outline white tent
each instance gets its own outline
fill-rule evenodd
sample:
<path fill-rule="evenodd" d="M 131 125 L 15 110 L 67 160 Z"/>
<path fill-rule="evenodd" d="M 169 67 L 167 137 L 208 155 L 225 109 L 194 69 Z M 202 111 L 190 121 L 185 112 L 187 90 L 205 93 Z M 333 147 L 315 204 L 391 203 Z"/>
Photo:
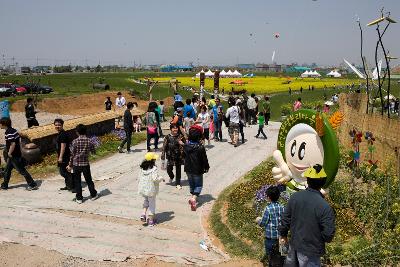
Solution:
<path fill-rule="evenodd" d="M 315 71 L 311 71 L 309 74 L 309 77 L 320 77 L 321 76 L 318 72 L 314 70 Z"/>
<path fill-rule="evenodd" d="M 231 77 L 233 76 L 233 72 L 231 70 L 227 70 L 229 71 L 226 73 L 226 76 Z"/>
<path fill-rule="evenodd" d="M 232 76 L 236 77 L 240 77 L 243 75 L 241 73 L 236 70 L 232 73 Z"/>
<path fill-rule="evenodd" d="M 338 78 L 342 76 L 341 75 L 337 70 L 333 70 L 326 75 L 334 78 Z"/>
<path fill-rule="evenodd" d="M 197 79 L 199 76 L 200 78 L 200 73 L 204 73 L 204 70 L 200 70 L 202 71 L 196 74 Z"/>
<path fill-rule="evenodd" d="M 208 70 L 205 74 L 206 77 L 213 77 L 214 75 L 213 71 L 212 73 L 211 70 Z"/>
<path fill-rule="evenodd" d="M 309 77 L 310 73 L 307 69 L 305 72 L 301 74 L 301 76 L 302 78 L 307 77 Z"/>
<path fill-rule="evenodd" d="M 227 74 L 223 69 L 220 73 L 220 77 L 226 77 Z"/>

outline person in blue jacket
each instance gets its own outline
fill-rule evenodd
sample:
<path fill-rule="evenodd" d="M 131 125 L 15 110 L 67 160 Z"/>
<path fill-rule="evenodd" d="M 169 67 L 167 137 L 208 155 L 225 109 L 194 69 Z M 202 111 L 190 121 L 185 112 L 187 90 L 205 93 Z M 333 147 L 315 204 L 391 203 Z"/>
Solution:
<path fill-rule="evenodd" d="M 191 104 L 191 99 L 187 99 L 186 102 L 186 104 L 183 109 L 184 118 L 188 117 L 188 111 L 190 114 L 190 118 L 196 119 L 196 115 L 193 107 Z"/>

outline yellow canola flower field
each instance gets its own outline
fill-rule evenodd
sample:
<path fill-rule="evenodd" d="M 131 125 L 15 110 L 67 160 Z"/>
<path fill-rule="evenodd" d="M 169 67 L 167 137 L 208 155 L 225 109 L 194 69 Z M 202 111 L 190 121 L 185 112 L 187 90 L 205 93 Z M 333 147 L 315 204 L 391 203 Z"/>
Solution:
<path fill-rule="evenodd" d="M 237 91 L 244 89 L 248 92 L 263 93 L 288 92 L 289 87 L 293 90 L 299 90 L 302 86 L 304 90 L 308 90 L 309 86 L 314 86 L 315 89 L 320 89 L 326 87 L 328 88 L 336 86 L 346 86 L 347 84 L 358 83 L 358 79 L 334 78 L 319 78 L 281 77 L 259 76 L 261 77 L 245 78 L 220 78 L 220 90 L 225 89 L 223 90 L 227 93 L 232 90 Z M 192 77 L 177 77 L 177 80 L 180 82 L 180 86 L 188 86 L 196 88 L 200 88 L 200 79 Z M 205 88 L 208 90 L 212 90 L 214 86 L 214 78 L 205 78 Z M 161 77 L 154 80 L 163 81 L 168 81 L 172 79 L 169 77 Z M 242 81 L 244 84 L 229 84 L 234 81 Z"/>

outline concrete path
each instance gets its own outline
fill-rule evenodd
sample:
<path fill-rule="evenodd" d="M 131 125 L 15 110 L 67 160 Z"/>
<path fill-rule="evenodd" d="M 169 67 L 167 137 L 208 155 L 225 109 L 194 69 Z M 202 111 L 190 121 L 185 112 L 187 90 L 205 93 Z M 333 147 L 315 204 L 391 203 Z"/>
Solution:
<path fill-rule="evenodd" d="M 191 263 L 202 265 L 217 263 L 226 260 L 227 256 L 212 247 L 209 252 L 200 248 L 199 241 L 204 240 L 209 244 L 207 234 L 203 228 L 201 220 L 209 213 L 213 202 L 222 190 L 271 155 L 276 146 L 279 123 L 272 123 L 266 130 L 268 140 L 254 138 L 258 126 L 244 128 L 248 142 L 235 148 L 227 142 L 211 143 L 215 146 L 209 148 L 207 152 L 211 168 L 209 173 L 204 176 L 204 188 L 200 200 L 200 208 L 195 212 L 191 211 L 187 202 L 190 196 L 186 176 L 183 171 L 183 189 L 179 190 L 168 184 L 160 184 L 160 193 L 157 198 L 157 216 L 160 223 L 154 227 L 143 226 L 139 219 L 142 208 L 142 198 L 137 195 L 137 182 L 140 164 L 146 151 L 144 143 L 133 147 L 135 154 L 116 154 L 110 157 L 96 162 L 91 165 L 92 174 L 101 197 L 95 201 L 87 200 L 81 205 L 71 201 L 75 195 L 57 189 L 64 185 L 61 177 L 57 176 L 42 182 L 39 191 L 25 191 L 25 184 L 10 186 L 9 191 L 0 191 L 0 242 L 12 242 L 43 247 L 48 250 L 54 250 L 66 255 L 92 260 L 122 261 L 128 258 L 138 258 L 154 256 L 165 261 L 181 263 Z M 165 171 L 161 171 L 167 181 L 169 180 Z M 84 196 L 88 196 L 88 189 L 84 188 Z M 228 137 L 225 130 L 224 139 Z"/>

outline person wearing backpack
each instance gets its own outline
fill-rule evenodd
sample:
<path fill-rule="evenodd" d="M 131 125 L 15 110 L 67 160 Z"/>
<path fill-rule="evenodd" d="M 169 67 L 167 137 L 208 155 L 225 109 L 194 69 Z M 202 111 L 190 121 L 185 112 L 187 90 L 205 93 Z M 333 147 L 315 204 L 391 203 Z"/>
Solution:
<path fill-rule="evenodd" d="M 148 109 L 145 116 L 145 120 L 147 127 L 147 150 L 149 153 L 151 149 L 150 146 L 150 142 L 154 137 L 154 142 L 155 150 L 159 149 L 158 148 L 158 142 L 159 138 L 158 133 L 158 124 L 155 111 L 155 107 L 153 105 L 149 104 Z"/>
<path fill-rule="evenodd" d="M 166 166 L 168 175 L 170 179 L 170 183 L 172 183 L 174 178 L 176 178 L 176 185 L 175 183 L 177 189 L 181 189 L 181 166 L 183 163 L 183 146 L 185 142 L 185 137 L 179 131 L 179 127 L 175 124 L 171 124 L 170 127 L 171 133 L 166 136 L 164 140 L 163 148 L 161 158 L 164 162 L 167 160 Z M 173 170 L 174 166 L 175 168 L 176 175 L 174 176 Z M 165 165 L 165 163 L 162 164 Z"/>
<path fill-rule="evenodd" d="M 190 192 L 192 196 L 189 202 L 192 211 L 196 211 L 197 205 L 197 199 L 201 193 L 203 185 L 203 174 L 208 172 L 210 168 L 205 148 L 201 141 L 203 133 L 201 125 L 194 125 L 189 129 L 188 142 L 184 146 L 184 154 L 185 160 L 184 169 L 187 175 L 190 187 Z"/>

